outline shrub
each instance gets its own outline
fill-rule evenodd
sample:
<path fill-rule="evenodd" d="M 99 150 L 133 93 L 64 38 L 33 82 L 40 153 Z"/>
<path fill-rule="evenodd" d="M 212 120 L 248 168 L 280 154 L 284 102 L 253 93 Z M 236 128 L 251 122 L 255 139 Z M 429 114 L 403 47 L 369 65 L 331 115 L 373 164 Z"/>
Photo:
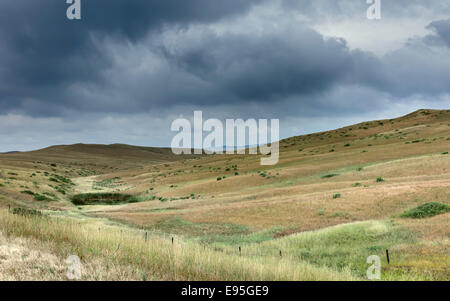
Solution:
<path fill-rule="evenodd" d="M 333 195 L 333 199 L 336 199 L 341 197 L 341 194 L 339 193 L 337 193 Z"/>
<path fill-rule="evenodd" d="M 340 175 L 338 174 L 328 174 L 321 177 L 322 178 L 324 179 L 325 178 L 330 178 Z"/>
<path fill-rule="evenodd" d="M 20 208 L 14 208 L 12 212 L 13 214 L 25 216 L 42 216 L 42 212 L 34 209 L 24 208 L 18 207 Z"/>
<path fill-rule="evenodd" d="M 430 217 L 448 212 L 450 212 L 450 206 L 437 202 L 429 202 L 431 203 L 426 203 L 410 210 L 404 212 L 401 216 L 401 217 L 408 218 L 425 218 Z"/>
<path fill-rule="evenodd" d="M 44 201 L 48 202 L 55 201 L 55 200 L 45 195 L 39 194 L 34 194 L 34 199 L 37 201 Z"/>
<path fill-rule="evenodd" d="M 217 181 L 221 181 L 222 179 L 222 177 L 217 177 Z"/>
<path fill-rule="evenodd" d="M 383 182 L 386 180 L 382 177 L 378 177 L 376 180 L 376 182 Z"/>
<path fill-rule="evenodd" d="M 85 194 L 80 194 L 76 195 L 71 198 L 71 202 L 75 205 L 79 206 L 80 205 L 90 205 L 101 204 L 112 205 L 128 203 L 133 203 L 137 202 L 137 198 L 127 194 L 111 193 L 87 193 Z"/>
<path fill-rule="evenodd" d="M 21 193 L 30 195 L 34 196 L 35 195 L 34 192 L 33 192 L 29 190 L 23 190 L 25 191 L 21 191 Z"/>
<path fill-rule="evenodd" d="M 62 187 L 56 187 L 56 189 L 55 187 L 56 191 L 60 192 L 61 194 L 65 195 L 66 193 L 65 189 Z"/>
<path fill-rule="evenodd" d="M 57 182 L 57 183 L 61 182 L 67 184 L 74 185 L 74 184 L 70 179 L 63 177 L 65 176 L 55 175 L 51 175 L 53 176 L 49 178 L 50 181 Z"/>
<path fill-rule="evenodd" d="M 357 187 L 361 186 L 361 183 L 357 182 L 352 185 L 353 187 Z"/>

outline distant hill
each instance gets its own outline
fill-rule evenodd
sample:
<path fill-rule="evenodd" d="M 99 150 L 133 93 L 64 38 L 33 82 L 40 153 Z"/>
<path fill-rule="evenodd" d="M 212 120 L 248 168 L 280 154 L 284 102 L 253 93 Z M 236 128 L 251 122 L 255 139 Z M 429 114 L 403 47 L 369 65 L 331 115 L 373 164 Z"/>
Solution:
<path fill-rule="evenodd" d="M 11 152 L 0 154 L 0 160 L 7 161 L 14 165 L 19 166 L 27 162 L 41 162 L 51 164 L 75 165 L 94 171 L 102 173 L 112 170 L 122 170 L 152 164 L 161 164 L 200 157 L 196 155 L 174 155 L 170 148 L 145 147 L 120 144 L 103 145 L 99 144 L 84 144 L 80 143 L 72 145 L 57 145 L 34 151 L 24 152 Z M 370 137 L 397 130 L 423 126 L 440 122 L 445 125 L 445 132 L 450 119 L 450 110 L 440 110 L 422 109 L 398 118 L 363 122 L 333 130 L 288 138 L 280 141 L 280 153 L 287 152 L 293 149 L 315 147 L 328 144 L 339 143 Z"/>
<path fill-rule="evenodd" d="M 110 169 L 119 170 L 139 167 L 141 165 L 156 164 L 160 164 L 198 157 L 194 155 L 173 155 L 171 148 L 163 148 L 134 146 L 123 144 L 102 145 L 102 144 L 79 144 L 70 145 L 57 145 L 34 151 L 22 152 L 12 152 L 0 154 L 0 160 L 9 162 L 14 165 L 22 164 L 28 162 L 53 164 L 74 165 L 87 168 L 87 169 L 102 173 Z"/>

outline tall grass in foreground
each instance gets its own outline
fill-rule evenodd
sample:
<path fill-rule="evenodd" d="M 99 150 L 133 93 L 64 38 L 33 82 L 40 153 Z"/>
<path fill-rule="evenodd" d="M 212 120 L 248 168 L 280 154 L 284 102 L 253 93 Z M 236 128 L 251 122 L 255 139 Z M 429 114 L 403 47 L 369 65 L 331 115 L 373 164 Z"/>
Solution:
<path fill-rule="evenodd" d="M 347 270 L 338 272 L 332 269 L 320 267 L 292 258 L 260 258 L 240 256 L 236 254 L 226 254 L 194 243 L 175 240 L 174 244 L 167 238 L 156 236 L 149 236 L 146 242 L 139 231 L 122 230 L 117 227 L 108 226 L 102 227 L 76 222 L 75 220 L 13 215 L 3 210 L 0 214 L 0 227 L 4 235 L 9 236 L 32 238 L 50 246 L 50 251 L 56 255 L 64 258 L 70 255 L 78 255 L 84 265 L 97 259 L 101 259 L 108 264 L 126 267 L 132 267 L 143 272 L 147 279 L 172 280 L 306 280 L 356 280 Z"/>
<path fill-rule="evenodd" d="M 395 257 L 395 263 L 403 262 L 403 255 L 397 251 L 397 247 L 413 244 L 415 240 L 414 236 L 408 231 L 397 228 L 390 221 L 364 221 L 338 225 L 313 231 L 302 232 L 277 239 L 268 240 L 261 243 L 251 243 L 242 247 L 242 256 L 268 258 L 278 256 L 289 256 L 291 261 L 307 262 L 316 266 L 323 266 L 343 272 L 351 271 L 355 276 L 365 278 L 368 265 L 366 261 L 369 256 L 377 255 L 381 258 L 383 266 L 382 273 L 383 280 L 422 280 L 427 279 L 426 275 L 422 275 L 419 271 L 413 271 L 402 270 L 395 275 L 386 270 L 388 266 L 385 259 L 385 249 L 391 249 Z M 235 247 L 226 245 L 222 243 L 215 243 L 214 246 L 226 253 L 230 254 L 235 251 Z"/>

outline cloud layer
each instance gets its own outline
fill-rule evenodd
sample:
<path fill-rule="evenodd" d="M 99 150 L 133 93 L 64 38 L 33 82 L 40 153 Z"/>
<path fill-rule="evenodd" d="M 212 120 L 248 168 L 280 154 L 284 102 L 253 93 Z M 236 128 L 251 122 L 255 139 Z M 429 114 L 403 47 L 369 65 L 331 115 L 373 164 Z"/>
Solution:
<path fill-rule="evenodd" d="M 450 76 L 450 19 L 441 18 L 450 8 L 441 1 L 430 1 L 426 6 L 419 1 L 383 1 L 383 17 L 377 24 L 365 19 L 366 1 L 290 1 L 202 0 L 82 1 L 82 21 L 68 21 L 65 15 L 67 5 L 62 1 L 27 0 L 18 1 L 7 0 L 0 3 L 0 97 L 0 122 L 4 126 L 0 134 L 0 151 L 35 148 L 57 143 L 92 142 L 106 143 L 121 142 L 148 145 L 170 145 L 170 120 L 181 115 L 191 115 L 193 110 L 203 110 L 212 117 L 232 118 L 261 117 L 280 118 L 283 136 L 341 125 L 350 121 L 382 115 L 401 114 L 420 107 L 449 108 L 450 91 L 448 80 Z M 330 35 L 329 24 L 335 24 L 335 29 L 360 22 L 362 27 L 384 32 L 391 27 L 395 32 L 394 18 L 414 24 L 423 16 L 421 32 L 403 32 L 404 42 L 394 49 L 387 41 L 382 55 L 370 47 L 356 48 L 353 44 L 370 45 L 374 42 L 362 44 L 357 28 Z M 377 50 L 390 36 L 377 35 Z M 316 122 L 309 120 L 308 125 L 292 125 L 316 117 Z M 108 125 L 115 129 L 116 135 L 108 135 Z M 106 121 L 114 119 L 121 129 Z M 54 139 L 45 134 L 51 127 Z"/>

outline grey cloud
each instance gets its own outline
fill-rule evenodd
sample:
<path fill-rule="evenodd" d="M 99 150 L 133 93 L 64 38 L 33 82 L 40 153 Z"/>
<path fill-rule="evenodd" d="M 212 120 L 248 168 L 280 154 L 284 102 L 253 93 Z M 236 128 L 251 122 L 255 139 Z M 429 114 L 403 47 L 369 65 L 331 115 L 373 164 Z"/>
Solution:
<path fill-rule="evenodd" d="M 430 24 L 427 28 L 432 30 L 436 33 L 432 35 L 428 35 L 423 39 L 428 43 L 440 45 L 441 44 L 448 45 L 446 46 L 450 47 L 450 17 L 449 19 L 436 21 L 430 23 Z"/>
<path fill-rule="evenodd" d="M 1 57 L 0 80 L 0 105 L 6 110 L 29 107 L 35 98 L 53 106 L 64 104 L 70 105 L 71 99 L 67 101 L 66 90 L 74 83 L 86 83 L 100 81 L 101 72 L 111 66 L 111 62 L 92 41 L 92 36 L 115 36 L 125 42 L 129 41 L 135 43 L 152 31 L 157 31 L 166 26 L 183 26 L 193 23 L 207 23 L 246 12 L 253 4 L 262 2 L 262 0 L 192 0 L 188 1 L 168 0 L 137 0 L 133 1 L 121 0 L 104 0 L 82 1 L 82 21 L 68 21 L 65 13 L 68 6 L 65 1 L 47 0 L 3 0 L 0 4 L 0 36 L 2 43 L 0 50 Z M 37 112 L 52 114 L 53 107 L 41 107 Z"/>
<path fill-rule="evenodd" d="M 284 7 L 289 10 L 294 9 L 308 17 L 314 21 L 322 21 L 322 19 L 340 19 L 348 17 L 359 19 L 366 19 L 365 13 L 370 4 L 365 0 L 316 0 L 312 1 L 308 0 L 281 0 Z M 437 15 L 438 14 L 450 14 L 450 5 L 447 0 L 429 0 L 425 1 L 421 0 L 381 0 L 382 18 L 396 19 L 405 17 L 410 18 L 417 18 L 427 14 Z"/>

